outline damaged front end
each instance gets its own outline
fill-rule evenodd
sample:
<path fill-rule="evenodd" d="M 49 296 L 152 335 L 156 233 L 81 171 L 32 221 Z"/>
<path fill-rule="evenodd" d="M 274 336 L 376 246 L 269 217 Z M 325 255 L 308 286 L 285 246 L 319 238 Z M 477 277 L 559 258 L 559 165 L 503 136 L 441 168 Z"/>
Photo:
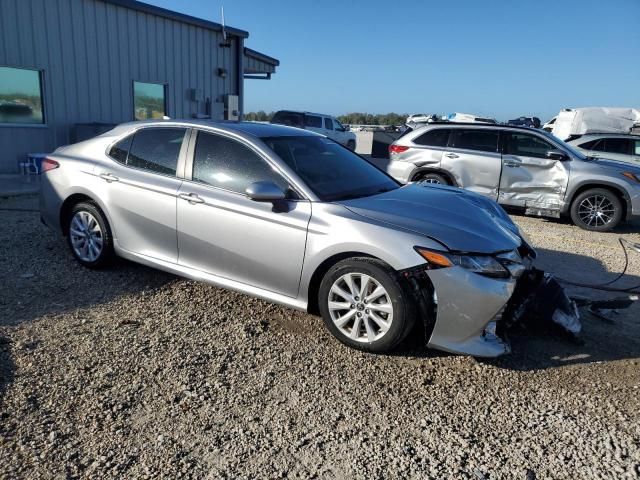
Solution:
<path fill-rule="evenodd" d="M 432 269 L 426 265 L 403 271 L 402 275 L 413 295 L 424 323 L 425 341 L 429 347 L 454 353 L 482 357 L 496 357 L 510 352 L 510 345 L 506 338 L 507 330 L 517 324 L 552 325 L 575 337 L 582 329 L 577 306 L 566 294 L 562 286 L 550 275 L 533 267 L 531 263 L 536 254 L 524 244 L 519 251 L 521 262 L 512 262 L 509 268 L 511 278 L 493 278 L 466 271 L 460 268 Z"/>
<path fill-rule="evenodd" d="M 499 331 L 503 332 L 518 324 L 522 324 L 555 330 L 574 338 L 578 336 L 582 330 L 582 325 L 578 308 L 576 304 L 567 294 L 565 290 L 552 275 L 535 268 L 530 268 L 519 278 L 513 295 L 507 304 Z"/>

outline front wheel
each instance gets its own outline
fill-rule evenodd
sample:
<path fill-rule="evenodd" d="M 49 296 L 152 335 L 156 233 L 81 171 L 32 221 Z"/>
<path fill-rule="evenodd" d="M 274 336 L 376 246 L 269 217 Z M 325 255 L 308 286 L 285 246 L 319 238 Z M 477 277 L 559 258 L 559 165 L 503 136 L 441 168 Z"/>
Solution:
<path fill-rule="evenodd" d="M 391 267 L 376 259 L 358 257 L 344 260 L 333 266 L 323 278 L 319 291 L 319 306 L 324 322 L 331 333 L 341 342 L 353 348 L 373 352 L 384 352 L 393 349 L 406 337 L 413 327 L 415 316 L 413 302 L 400 283 L 397 275 Z"/>
<path fill-rule="evenodd" d="M 354 140 L 349 140 L 346 145 L 349 150 L 354 151 L 356 150 L 356 144 Z"/>
<path fill-rule="evenodd" d="M 623 208 L 620 199 L 610 190 L 599 188 L 595 188 L 584 191 L 573 200 L 571 207 L 571 217 L 574 224 L 583 229 L 591 231 L 607 231 L 613 229 L 621 222 L 623 214 Z"/>

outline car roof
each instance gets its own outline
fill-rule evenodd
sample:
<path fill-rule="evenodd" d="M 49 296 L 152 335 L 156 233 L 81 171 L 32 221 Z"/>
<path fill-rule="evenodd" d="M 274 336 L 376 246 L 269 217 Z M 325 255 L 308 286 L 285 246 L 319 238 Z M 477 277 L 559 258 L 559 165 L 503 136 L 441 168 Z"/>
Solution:
<path fill-rule="evenodd" d="M 158 126 L 181 126 L 195 128 L 199 127 L 204 128 L 214 128 L 231 132 L 237 132 L 259 138 L 285 136 L 316 136 L 319 134 L 302 129 L 277 124 L 273 124 L 252 122 L 220 121 L 188 119 L 168 119 L 164 120 L 149 120 L 130 122 L 118 125 L 112 132 L 116 134 L 131 130 L 135 128 Z"/>
<path fill-rule="evenodd" d="M 425 127 L 437 126 L 451 128 L 467 128 L 471 127 L 480 128 L 517 130 L 522 130 L 530 132 L 540 132 L 541 129 L 524 126 L 478 122 L 452 122 L 444 121 L 440 122 L 436 121 L 425 124 Z"/>
<path fill-rule="evenodd" d="M 320 116 L 335 118 L 333 115 L 326 114 L 313 112 L 306 111 L 292 110 L 280 110 L 276 112 L 276 114 L 281 113 L 289 113 L 304 114 Z"/>

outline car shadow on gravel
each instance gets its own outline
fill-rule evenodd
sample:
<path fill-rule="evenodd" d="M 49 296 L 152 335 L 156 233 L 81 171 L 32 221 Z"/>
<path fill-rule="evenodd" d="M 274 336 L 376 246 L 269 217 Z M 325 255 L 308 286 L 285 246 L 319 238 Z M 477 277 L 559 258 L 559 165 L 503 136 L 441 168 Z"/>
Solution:
<path fill-rule="evenodd" d="M 521 370 L 534 370 L 559 367 L 569 365 L 608 362 L 629 359 L 640 359 L 640 302 L 635 302 L 627 309 L 622 309 L 616 312 L 607 311 L 604 319 L 590 313 L 587 306 L 580 308 L 583 329 L 578 339 L 573 339 L 556 329 L 524 327 L 516 328 L 508 335 L 512 348 L 511 354 L 489 362 L 503 368 Z M 546 249 L 538 249 L 537 267 L 567 280 L 585 284 L 601 284 L 615 278 L 617 274 L 608 271 L 604 263 L 593 257 Z M 628 298 L 630 294 L 622 292 L 607 292 L 572 286 L 564 284 L 570 297 L 595 300 L 619 298 Z M 625 274 L 624 278 L 612 285 L 618 288 L 628 288 L 640 285 L 640 276 Z M 640 255 L 630 252 L 629 259 L 632 264 L 640 264 Z"/>
<path fill-rule="evenodd" d="M 5 391 L 13 380 L 14 376 L 15 366 L 11 356 L 11 340 L 8 338 L 0 335 L 0 405 L 1 407 Z M 3 420 L 0 413 L 0 426 Z"/>

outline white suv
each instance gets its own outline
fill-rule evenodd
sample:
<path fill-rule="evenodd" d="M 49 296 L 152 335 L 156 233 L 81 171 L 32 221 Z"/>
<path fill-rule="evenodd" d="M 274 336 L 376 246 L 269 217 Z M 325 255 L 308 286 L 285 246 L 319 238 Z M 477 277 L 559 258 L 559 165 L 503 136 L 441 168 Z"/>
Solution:
<path fill-rule="evenodd" d="M 328 115 L 316 113 L 282 110 L 275 113 L 270 123 L 283 125 L 306 129 L 324 135 L 354 151 L 356 148 L 356 135 L 345 128 L 335 117 Z"/>

